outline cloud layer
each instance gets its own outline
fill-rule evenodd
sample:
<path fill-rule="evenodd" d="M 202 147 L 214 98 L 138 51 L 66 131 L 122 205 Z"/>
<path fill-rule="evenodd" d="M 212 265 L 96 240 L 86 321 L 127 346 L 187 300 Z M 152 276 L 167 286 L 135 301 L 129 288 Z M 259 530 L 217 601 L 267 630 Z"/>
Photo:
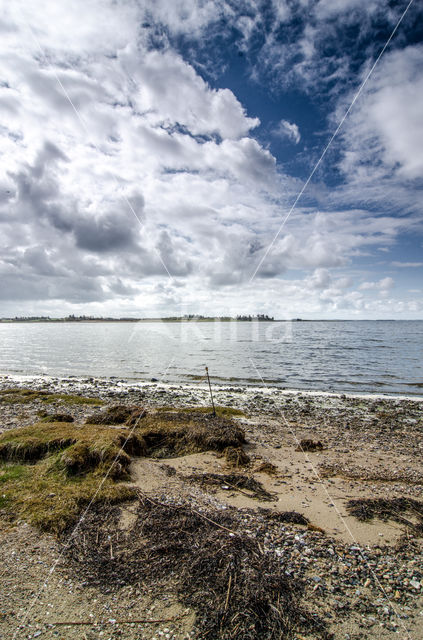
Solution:
<path fill-rule="evenodd" d="M 251 82 L 273 91 L 276 83 L 309 93 L 330 85 L 331 106 L 326 117 L 329 132 L 357 88 L 351 81 L 353 62 L 336 52 L 322 54 L 324 38 L 336 39 L 339 29 L 362 22 L 362 41 L 381 12 L 381 2 L 305 2 L 300 15 L 290 3 L 272 2 L 265 13 L 252 2 L 200 2 L 75 2 L 66 6 L 47 1 L 42 12 L 24 1 L 9 5 L 0 24 L 3 46 L 0 55 L 1 162 L 0 187 L 0 285 L 1 315 L 84 313 L 143 316 L 183 313 L 269 312 L 273 315 L 347 316 L 414 315 L 423 309 L 419 298 L 402 294 L 396 283 L 406 264 L 418 269 L 422 262 L 397 252 L 403 235 L 422 233 L 420 194 L 423 160 L 421 45 L 405 43 L 386 54 L 333 149 L 329 167 L 340 177 L 334 191 L 325 173 L 319 175 L 283 229 L 253 281 L 251 277 L 301 187 L 304 178 L 288 170 L 269 144 L 276 136 L 283 147 L 300 148 L 303 156 L 312 143 L 293 120 L 281 118 L 271 128 L 259 106 L 249 113 L 232 85 L 212 86 L 210 68 L 216 60 L 215 74 L 225 72 L 222 46 L 236 33 L 234 46 L 244 56 Z M 369 63 L 365 59 L 357 70 L 355 82 L 364 76 Z M 298 26 L 296 37 L 286 38 L 284 28 Z M 318 148 L 311 148 L 308 170 L 312 169 Z M 387 14 L 384 21 L 391 25 L 399 13 Z M 384 263 L 378 248 L 390 253 Z M 178 39 L 195 47 L 177 46 Z"/>

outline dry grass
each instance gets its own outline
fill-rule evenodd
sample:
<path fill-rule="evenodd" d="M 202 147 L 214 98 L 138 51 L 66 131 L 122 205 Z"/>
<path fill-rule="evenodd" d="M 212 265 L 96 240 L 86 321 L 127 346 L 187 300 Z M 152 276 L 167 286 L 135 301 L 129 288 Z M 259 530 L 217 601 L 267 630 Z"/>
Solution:
<path fill-rule="evenodd" d="M 235 447 L 229 446 L 224 449 L 223 454 L 227 463 L 231 466 L 235 467 L 246 466 L 250 463 L 251 459 L 244 451 L 241 447 Z"/>
<path fill-rule="evenodd" d="M 218 417 L 245 417 L 245 414 L 242 410 L 231 407 L 219 406 L 215 406 L 215 412 Z M 203 407 L 185 408 L 182 410 L 186 413 L 194 413 L 213 414 L 213 407 L 209 406 Z M 162 407 L 157 409 L 158 412 L 180 412 L 182 409 L 177 409 L 173 407 Z"/>
<path fill-rule="evenodd" d="M 241 426 L 227 418 L 212 415 L 208 413 L 195 410 L 189 411 L 184 410 L 178 411 L 171 410 L 148 414 L 140 423 L 137 432 L 146 441 L 146 454 L 155 457 L 172 457 L 212 450 L 221 452 L 228 447 L 240 447 L 245 441 L 245 433 Z"/>
<path fill-rule="evenodd" d="M 123 405 L 119 404 L 107 408 L 100 412 L 93 414 L 86 419 L 86 424 L 109 425 L 113 425 L 126 424 L 131 426 L 138 422 L 142 418 L 147 414 L 143 407 L 132 405 Z"/>

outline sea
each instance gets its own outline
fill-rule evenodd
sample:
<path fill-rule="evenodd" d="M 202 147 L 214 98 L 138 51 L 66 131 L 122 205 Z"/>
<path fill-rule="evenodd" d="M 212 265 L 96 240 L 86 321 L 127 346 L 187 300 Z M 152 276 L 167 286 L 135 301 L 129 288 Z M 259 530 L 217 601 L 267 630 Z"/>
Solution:
<path fill-rule="evenodd" d="M 206 366 L 213 384 L 271 386 L 288 389 L 341 392 L 372 393 L 392 395 L 423 396 L 423 321 L 253 321 L 249 322 L 229 321 L 202 322 L 193 320 L 185 322 L 74 322 L 0 323 L 0 375 L 19 375 L 119 379 L 130 381 L 155 381 L 171 383 L 204 382 Z"/>

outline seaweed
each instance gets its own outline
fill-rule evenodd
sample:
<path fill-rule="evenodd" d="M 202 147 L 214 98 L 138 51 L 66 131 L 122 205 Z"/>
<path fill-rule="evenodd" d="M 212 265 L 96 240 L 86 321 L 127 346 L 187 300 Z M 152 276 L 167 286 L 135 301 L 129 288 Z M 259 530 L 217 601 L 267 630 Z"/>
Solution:
<path fill-rule="evenodd" d="M 260 508 L 259 512 L 263 515 L 269 520 L 280 523 L 286 523 L 303 525 L 307 526 L 309 523 L 309 519 L 305 516 L 295 511 L 283 511 L 285 512 L 272 511 L 268 509 L 264 509 Z"/>
<path fill-rule="evenodd" d="M 244 493 L 244 489 L 251 493 L 246 495 L 249 497 L 257 499 L 261 501 L 272 501 L 276 498 L 263 487 L 261 483 L 249 476 L 235 473 L 229 474 L 204 473 L 200 474 L 194 474 L 184 477 L 186 481 L 197 482 L 202 486 L 211 486 L 225 488 L 230 488 Z"/>
<path fill-rule="evenodd" d="M 423 536 L 423 502 L 407 497 L 396 497 L 392 498 L 362 499 L 348 500 L 347 509 L 349 513 L 361 521 L 370 521 L 376 517 L 384 521 L 393 520 L 400 524 L 406 525 L 416 536 Z M 413 517 L 416 521 L 415 523 L 404 516 L 406 515 Z"/>
<path fill-rule="evenodd" d="M 238 447 L 228 446 L 223 450 L 223 454 L 228 464 L 234 467 L 247 466 L 250 462 L 250 457 L 243 451 L 242 447 Z"/>
<path fill-rule="evenodd" d="M 296 451 L 307 452 L 320 451 L 324 449 L 323 445 L 321 441 L 314 441 L 311 439 L 302 439 L 299 443 L 298 448 L 297 446 Z"/>
<path fill-rule="evenodd" d="M 210 510 L 199 512 L 187 503 L 177 505 L 163 504 L 140 494 L 136 521 L 127 533 L 116 530 L 120 515 L 119 509 L 100 506 L 87 515 L 65 550 L 65 554 L 77 573 L 86 582 L 109 593 L 128 585 L 140 585 L 150 593 L 162 593 L 167 587 L 176 593 L 180 602 L 196 611 L 195 629 L 196 637 L 213 640 L 294 640 L 297 631 L 312 633 L 315 638 L 327 639 L 331 636 L 317 614 L 309 612 L 300 602 L 305 586 L 300 578 L 286 576 L 281 560 L 272 554 L 264 552 L 258 540 L 243 533 L 234 510 Z"/>

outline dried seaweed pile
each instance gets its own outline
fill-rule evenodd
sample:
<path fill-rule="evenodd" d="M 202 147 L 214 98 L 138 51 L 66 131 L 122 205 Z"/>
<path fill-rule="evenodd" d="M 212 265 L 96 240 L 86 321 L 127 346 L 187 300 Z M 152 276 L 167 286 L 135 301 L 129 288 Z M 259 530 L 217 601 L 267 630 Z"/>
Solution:
<path fill-rule="evenodd" d="M 177 594 L 180 602 L 196 611 L 196 632 L 201 639 L 248 640 L 279 640 L 296 638 L 296 630 L 309 631 L 317 638 L 330 638 L 329 634 L 319 620 L 299 604 L 303 587 L 301 581 L 286 577 L 280 560 L 268 553 L 264 553 L 258 541 L 237 531 L 239 524 L 235 510 L 199 513 L 187 505 L 177 507 L 157 503 L 141 497 L 135 523 L 129 532 L 117 532 L 119 510 L 115 507 L 106 512 L 104 505 L 88 515 L 65 552 L 79 575 L 87 582 L 108 590 L 116 590 L 125 585 L 141 585 L 145 589 L 158 593 L 167 588 Z"/>
<path fill-rule="evenodd" d="M 308 526 L 310 520 L 302 514 L 295 511 L 285 511 L 283 512 L 273 511 L 266 509 L 259 508 L 259 512 L 265 515 L 268 520 L 275 522 L 296 524 Z"/>
<path fill-rule="evenodd" d="M 409 528 L 414 535 L 423 536 L 423 503 L 412 498 L 401 497 L 386 499 L 382 498 L 376 499 L 360 499 L 350 500 L 347 504 L 347 511 L 361 521 L 369 521 L 374 518 L 378 518 L 385 521 L 392 520 Z M 409 520 L 410 516 L 413 520 Z"/>
<path fill-rule="evenodd" d="M 297 449 L 296 447 L 296 451 L 307 452 L 321 451 L 324 447 L 321 441 L 315 441 L 311 439 L 302 439 L 299 443 Z"/>
<path fill-rule="evenodd" d="M 273 495 L 265 489 L 261 483 L 250 476 L 234 473 L 226 474 L 206 473 L 188 475 L 184 479 L 191 482 L 199 483 L 202 487 L 207 486 L 238 490 L 244 493 L 245 490 L 249 492 L 247 496 L 262 501 L 271 501 L 275 499 Z"/>

